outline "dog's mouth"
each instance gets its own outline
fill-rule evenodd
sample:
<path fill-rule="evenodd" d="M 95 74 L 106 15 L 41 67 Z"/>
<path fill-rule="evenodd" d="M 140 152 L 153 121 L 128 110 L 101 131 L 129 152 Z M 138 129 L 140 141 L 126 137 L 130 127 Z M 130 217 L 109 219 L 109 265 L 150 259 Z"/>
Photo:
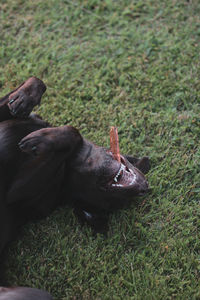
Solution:
<path fill-rule="evenodd" d="M 109 181 L 108 186 L 112 188 L 135 189 L 138 193 L 142 193 L 147 191 L 148 187 L 148 184 L 144 176 L 137 168 L 133 167 L 127 166 L 125 158 L 120 154 L 119 147 L 119 143 L 118 132 L 116 127 L 111 127 L 110 132 L 110 153 L 113 157 L 119 164 L 119 168 L 117 172 L 113 175 L 112 180 Z"/>
<path fill-rule="evenodd" d="M 120 156 L 120 161 L 118 171 L 116 172 L 112 175 L 110 180 L 108 180 L 107 185 L 106 183 L 108 189 L 116 190 L 120 191 L 124 190 L 130 190 L 128 191 L 134 190 L 134 194 L 135 193 L 142 195 L 148 191 L 149 189 L 148 183 L 144 175 L 141 171 L 134 167 L 127 166 L 125 158 L 121 155 Z"/>
<path fill-rule="evenodd" d="M 134 185 L 136 182 L 136 180 L 137 176 L 135 172 L 127 167 L 124 163 L 121 163 L 120 166 L 119 170 L 117 172 L 109 183 L 109 186 L 114 187 L 126 187 Z"/>

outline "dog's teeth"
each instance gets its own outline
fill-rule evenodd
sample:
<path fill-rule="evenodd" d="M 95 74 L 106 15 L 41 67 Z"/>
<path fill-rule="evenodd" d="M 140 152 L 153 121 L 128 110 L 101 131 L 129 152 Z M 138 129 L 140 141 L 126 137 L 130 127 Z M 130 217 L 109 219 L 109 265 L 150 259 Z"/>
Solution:
<path fill-rule="evenodd" d="M 136 176 L 132 171 L 133 178 L 130 184 L 128 185 L 131 185 L 135 182 L 136 178 Z"/>
<path fill-rule="evenodd" d="M 134 184 L 134 183 L 136 179 L 136 175 L 133 170 L 129 169 L 127 170 L 125 165 L 121 164 L 120 167 L 120 168 L 115 177 L 114 178 L 114 182 L 116 182 L 111 185 L 114 187 L 123 187 L 123 185 L 119 184 L 118 181 L 120 175 L 123 171 L 123 176 L 129 176 L 126 174 L 130 174 L 132 175 L 132 179 L 130 183 L 128 184 L 129 186 L 133 184 Z"/>
<path fill-rule="evenodd" d="M 114 178 L 114 181 L 117 182 L 118 180 L 119 174 L 120 176 L 121 171 L 125 169 L 125 166 L 121 164 L 120 168 L 118 172 Z"/>

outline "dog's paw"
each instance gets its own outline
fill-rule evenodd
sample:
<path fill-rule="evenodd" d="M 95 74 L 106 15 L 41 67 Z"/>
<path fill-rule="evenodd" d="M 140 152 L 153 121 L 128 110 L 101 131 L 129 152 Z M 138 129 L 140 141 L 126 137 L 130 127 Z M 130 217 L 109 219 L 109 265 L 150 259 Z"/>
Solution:
<path fill-rule="evenodd" d="M 20 89 L 10 95 L 9 98 L 8 106 L 11 114 L 15 117 L 24 118 L 28 117 L 34 107 L 35 106 L 37 105 L 37 101 L 35 101 L 33 97 L 27 94 L 23 89 Z"/>
<path fill-rule="evenodd" d="M 22 151 L 31 154 L 35 156 L 39 156 L 46 153 L 51 151 L 52 149 L 52 144 L 47 138 L 46 140 L 44 136 L 35 136 L 31 137 L 27 136 L 20 141 L 18 145 L 21 150 Z"/>
<path fill-rule="evenodd" d="M 35 77 L 31 77 L 26 81 L 17 89 L 12 93 L 10 94 L 8 102 L 8 106 L 11 114 L 15 117 L 19 117 L 23 118 L 28 117 L 34 107 L 35 106 L 39 104 L 41 100 L 41 98 L 46 89 L 46 87 L 44 83 L 39 79 Z"/>

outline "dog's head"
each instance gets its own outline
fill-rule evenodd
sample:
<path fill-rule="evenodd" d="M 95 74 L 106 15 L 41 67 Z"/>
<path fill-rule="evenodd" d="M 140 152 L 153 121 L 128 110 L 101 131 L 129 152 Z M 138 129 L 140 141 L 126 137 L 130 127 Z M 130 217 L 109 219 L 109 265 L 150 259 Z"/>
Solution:
<path fill-rule="evenodd" d="M 112 210 L 116 208 L 121 207 L 128 202 L 135 196 L 143 194 L 148 191 L 148 183 L 143 173 L 129 162 L 125 157 L 121 155 L 121 162 L 117 161 L 113 156 L 110 150 L 95 145 L 88 141 L 83 139 L 83 142 L 81 148 L 71 162 L 70 181 L 69 183 L 74 197 L 83 202 L 100 209 Z"/>

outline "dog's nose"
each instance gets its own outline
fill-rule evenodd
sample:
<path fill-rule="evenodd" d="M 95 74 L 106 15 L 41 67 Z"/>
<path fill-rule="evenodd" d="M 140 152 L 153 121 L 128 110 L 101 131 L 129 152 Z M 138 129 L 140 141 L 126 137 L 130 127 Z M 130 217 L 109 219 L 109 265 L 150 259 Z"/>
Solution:
<path fill-rule="evenodd" d="M 149 186 L 147 181 L 143 181 L 140 185 L 140 194 L 144 194 L 145 193 L 149 190 Z"/>

